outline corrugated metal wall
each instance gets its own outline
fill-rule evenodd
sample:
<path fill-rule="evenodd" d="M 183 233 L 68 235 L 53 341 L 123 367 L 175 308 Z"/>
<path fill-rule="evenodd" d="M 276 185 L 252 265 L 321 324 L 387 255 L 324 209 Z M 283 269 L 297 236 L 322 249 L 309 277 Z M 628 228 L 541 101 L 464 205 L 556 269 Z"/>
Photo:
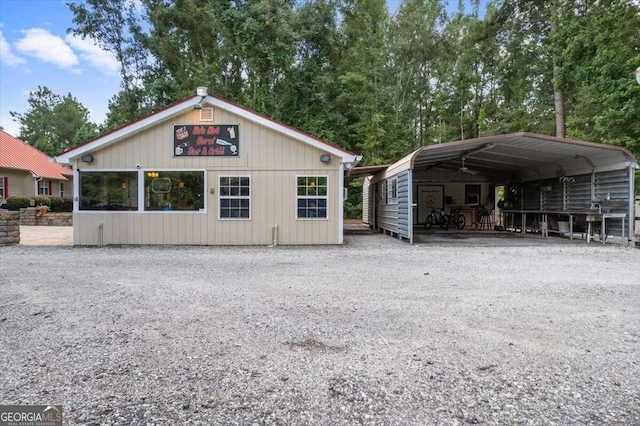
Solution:
<path fill-rule="evenodd" d="M 404 238 L 411 239 L 412 229 L 412 224 L 410 220 L 411 199 L 410 195 L 411 179 L 410 170 L 399 173 L 397 181 L 398 197 L 398 236 Z"/>
<path fill-rule="evenodd" d="M 593 197 L 592 194 L 592 175 L 582 175 L 574 177 L 572 182 L 566 184 L 566 195 L 565 199 L 566 205 L 566 209 L 571 210 L 589 208 L 592 202 Z"/>
<path fill-rule="evenodd" d="M 366 224 L 370 224 L 370 187 L 371 189 L 370 181 L 371 177 L 365 177 L 364 180 L 362 190 L 362 222 Z"/>
<path fill-rule="evenodd" d="M 629 204 L 629 173 L 627 169 L 574 176 L 565 181 L 558 179 L 547 179 L 540 182 L 528 182 L 523 184 L 523 206 L 525 210 L 586 210 L 590 209 L 592 202 L 609 199 Z M 622 225 L 620 220 L 608 220 L 606 224 L 607 235 L 622 236 Z M 628 208 L 620 207 L 613 211 L 617 213 L 628 213 Z M 629 226 L 625 224 L 625 236 Z"/>
<path fill-rule="evenodd" d="M 629 171 L 626 169 L 615 171 L 596 173 L 595 178 L 595 200 L 604 200 L 610 198 L 611 200 L 633 202 L 630 198 L 629 187 Z M 609 220 L 606 224 L 607 235 L 611 235 L 622 236 L 622 224 L 620 220 Z M 614 212 L 621 213 L 629 213 L 629 208 L 624 209 L 618 209 Z M 628 214 L 625 220 L 625 235 L 628 234 Z"/>
<path fill-rule="evenodd" d="M 548 189 L 542 192 L 542 197 L 538 196 L 541 200 L 541 209 L 548 210 L 564 210 L 564 187 L 563 183 L 560 183 L 558 179 L 548 179 L 543 181 L 542 182 L 542 187 Z"/>
<path fill-rule="evenodd" d="M 398 233 L 398 204 L 388 204 L 378 203 L 376 215 L 376 220 L 377 228 L 394 233 Z"/>

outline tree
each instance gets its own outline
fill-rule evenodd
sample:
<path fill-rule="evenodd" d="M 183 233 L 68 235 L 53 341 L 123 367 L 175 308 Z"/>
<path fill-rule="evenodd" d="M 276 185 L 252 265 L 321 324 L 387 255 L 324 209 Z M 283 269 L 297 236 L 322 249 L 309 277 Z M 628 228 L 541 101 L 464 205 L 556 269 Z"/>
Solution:
<path fill-rule="evenodd" d="M 106 129 L 113 128 L 134 120 L 152 110 L 156 105 L 153 99 L 143 89 L 141 81 L 148 67 L 146 50 L 141 42 L 143 31 L 139 19 L 136 2 L 128 0 L 87 0 L 82 3 L 71 3 L 67 4 L 73 14 L 73 22 L 76 26 L 68 30 L 74 34 L 83 38 L 88 37 L 96 41 L 101 48 L 114 54 L 120 65 L 121 91 L 112 101 L 119 109 L 118 120 L 111 120 L 106 123 Z"/>
<path fill-rule="evenodd" d="M 28 100 L 29 108 L 25 113 L 9 112 L 14 120 L 20 123 L 20 133 L 19 138 L 48 155 L 54 155 L 96 136 L 97 132 L 97 126 L 89 121 L 89 110 L 70 94 L 61 97 L 46 87 L 38 87 L 38 91 L 30 92 Z"/>

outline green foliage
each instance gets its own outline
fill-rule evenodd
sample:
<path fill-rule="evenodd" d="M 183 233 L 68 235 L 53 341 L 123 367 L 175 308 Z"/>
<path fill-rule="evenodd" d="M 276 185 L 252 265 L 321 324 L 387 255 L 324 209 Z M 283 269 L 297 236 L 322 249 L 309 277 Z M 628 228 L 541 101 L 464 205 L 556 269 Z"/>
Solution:
<path fill-rule="evenodd" d="M 72 197 L 50 197 L 50 204 L 51 212 L 73 212 L 73 201 Z"/>
<path fill-rule="evenodd" d="M 74 15 L 74 34 L 92 37 L 120 60 L 122 88 L 110 101 L 106 129 L 117 127 L 193 93 L 196 86 L 206 86 L 212 92 L 363 155 L 362 165 L 391 163 L 423 145 L 519 131 L 556 135 L 556 112 L 565 114 L 566 136 L 624 146 L 640 158 L 640 86 L 635 83 L 633 72 L 640 64 L 640 15 L 637 3 L 629 0 L 488 0 L 480 12 L 480 1 L 470 0 L 472 11 L 467 13 L 461 0 L 457 11 L 447 13 L 448 0 L 402 0 L 395 15 L 389 15 L 385 0 L 306 0 L 174 1 L 152 0 L 90 0 L 69 6 Z M 88 138 L 85 132 L 75 140 Z"/>
<path fill-rule="evenodd" d="M 365 178 L 348 179 L 345 186 L 348 190 L 348 197 L 344 203 L 344 217 L 347 219 L 357 219 L 362 217 L 362 199 L 363 193 L 362 186 Z"/>
<path fill-rule="evenodd" d="M 38 87 L 37 91 L 29 93 L 28 103 L 29 107 L 26 113 L 9 112 L 14 120 L 20 122 L 20 133 L 19 138 L 48 155 L 53 155 L 61 152 L 95 136 L 97 132 L 97 126 L 89 121 L 89 111 L 70 94 L 61 97 L 46 87 Z"/>
<path fill-rule="evenodd" d="M 51 198 L 48 196 L 38 195 L 33 197 L 31 198 L 33 198 L 35 202 L 35 206 L 44 205 L 51 207 Z"/>
<path fill-rule="evenodd" d="M 30 197 L 18 195 L 16 196 L 10 196 L 6 201 L 8 210 L 14 211 L 18 211 L 22 208 L 30 207 Z"/>

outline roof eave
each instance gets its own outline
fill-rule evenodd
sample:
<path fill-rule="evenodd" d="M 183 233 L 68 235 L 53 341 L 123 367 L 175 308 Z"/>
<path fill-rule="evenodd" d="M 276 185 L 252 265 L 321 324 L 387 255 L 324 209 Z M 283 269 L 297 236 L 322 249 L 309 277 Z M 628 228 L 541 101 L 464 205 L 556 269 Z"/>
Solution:
<path fill-rule="evenodd" d="M 277 121 L 213 95 L 210 94 L 203 98 L 196 95 L 192 96 L 147 116 L 69 150 L 53 157 L 57 163 L 69 164 L 83 155 L 112 144 L 132 135 L 142 131 L 156 124 L 193 108 L 193 102 L 197 97 L 201 103 L 206 103 L 232 113 L 253 122 L 267 127 L 340 158 L 345 163 L 356 164 L 359 160 L 356 154 L 322 140 L 314 136 Z"/>

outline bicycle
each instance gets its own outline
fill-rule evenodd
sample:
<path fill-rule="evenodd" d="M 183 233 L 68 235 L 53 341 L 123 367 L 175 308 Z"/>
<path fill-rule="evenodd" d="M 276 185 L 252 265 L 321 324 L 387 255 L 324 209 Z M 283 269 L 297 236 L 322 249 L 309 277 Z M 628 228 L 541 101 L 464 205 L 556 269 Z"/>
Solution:
<path fill-rule="evenodd" d="M 445 214 L 443 209 L 439 212 L 432 208 L 432 212 L 428 214 L 425 223 L 425 229 L 428 230 L 434 225 L 439 225 L 442 229 L 448 230 L 449 226 L 449 215 Z"/>
<path fill-rule="evenodd" d="M 454 227 L 460 230 L 464 228 L 466 223 L 466 219 L 464 215 L 457 209 L 452 207 L 448 216 L 449 220 L 448 225 L 449 223 L 449 227 Z"/>

